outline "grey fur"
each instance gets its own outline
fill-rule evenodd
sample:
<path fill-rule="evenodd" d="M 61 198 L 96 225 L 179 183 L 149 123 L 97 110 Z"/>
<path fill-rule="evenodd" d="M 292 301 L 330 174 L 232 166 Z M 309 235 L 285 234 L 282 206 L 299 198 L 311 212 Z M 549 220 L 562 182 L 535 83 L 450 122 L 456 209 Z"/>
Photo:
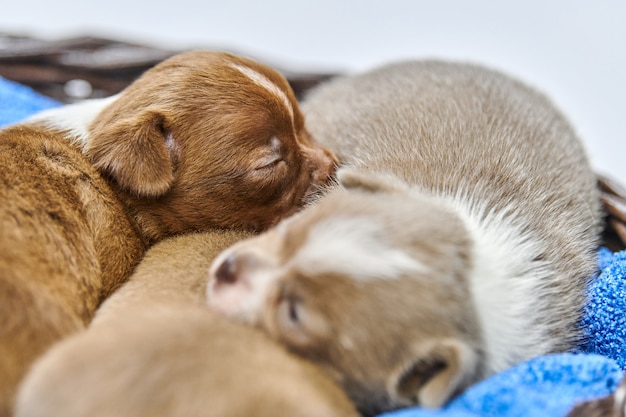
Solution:
<path fill-rule="evenodd" d="M 602 218 L 595 180 L 581 143 L 570 124 L 545 96 L 506 75 L 479 66 L 435 61 L 416 61 L 388 65 L 364 74 L 339 78 L 317 89 L 304 100 L 303 107 L 309 131 L 317 141 L 335 151 L 344 165 L 371 172 L 390 173 L 430 194 L 463 201 L 465 206 L 487 213 L 506 211 L 506 221 L 518 224 L 529 235 L 543 243 L 542 250 L 534 255 L 536 261 L 553 271 L 544 293 L 536 295 L 544 302 L 532 304 L 542 312 L 538 316 L 560 343 L 556 343 L 554 350 L 568 349 L 576 340 L 576 322 L 585 300 L 585 288 L 596 267 L 595 255 Z"/>
<path fill-rule="evenodd" d="M 336 79 L 316 89 L 302 104 L 309 132 L 321 144 L 333 150 L 341 160 L 337 186 L 305 210 L 262 235 L 234 245 L 215 261 L 207 294 L 210 305 L 224 314 L 263 327 L 274 338 L 330 369 L 365 415 L 370 415 L 406 405 L 440 406 L 473 382 L 534 356 L 569 349 L 580 340 L 578 322 L 585 303 L 587 282 L 596 269 L 596 253 L 602 217 L 595 178 L 581 144 L 569 123 L 542 94 L 500 73 L 473 65 L 430 61 L 396 63 L 363 74 Z"/>

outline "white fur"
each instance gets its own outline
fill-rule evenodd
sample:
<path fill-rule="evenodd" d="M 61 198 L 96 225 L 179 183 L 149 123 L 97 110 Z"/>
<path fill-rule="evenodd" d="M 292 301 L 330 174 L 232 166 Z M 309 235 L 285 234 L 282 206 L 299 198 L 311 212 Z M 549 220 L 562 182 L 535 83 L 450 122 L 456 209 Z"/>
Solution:
<path fill-rule="evenodd" d="M 98 114 L 105 108 L 119 98 L 119 94 L 107 98 L 97 99 L 92 99 L 43 111 L 34 115 L 26 120 L 27 123 L 37 123 L 49 128 L 67 132 L 73 142 L 83 148 L 88 144 L 89 138 L 88 128 Z"/>
<path fill-rule="evenodd" d="M 287 109 L 290 115 L 292 122 L 294 117 L 294 110 L 288 98 L 282 89 L 280 88 L 264 75 L 246 66 L 238 64 L 230 64 L 231 66 L 239 71 L 251 80 L 256 84 L 264 88 L 281 100 Z"/>
<path fill-rule="evenodd" d="M 545 327 L 533 325 L 539 312 L 536 308 L 537 294 L 545 294 L 545 289 L 539 289 L 543 282 L 547 282 L 550 274 L 547 268 L 528 269 L 533 257 L 541 253 L 540 244 L 524 235 L 522 225 L 515 225 L 506 209 L 497 213 L 486 213 L 482 206 L 469 206 L 466 198 L 458 198 L 453 202 L 459 214 L 464 221 L 472 239 L 472 260 L 473 267 L 469 275 L 469 281 L 486 346 L 487 369 L 492 372 L 498 372 L 523 359 L 543 353 L 549 349 L 551 339 L 545 333 Z"/>
<path fill-rule="evenodd" d="M 368 218 L 356 218 L 334 217 L 316 224 L 309 234 L 307 240 L 292 261 L 304 270 L 312 274 L 336 273 L 349 276 L 357 280 L 388 279 L 396 279 L 405 274 L 420 274 L 428 272 L 428 268 L 401 250 L 391 247 L 388 242 L 384 242 L 385 231 L 383 226 Z"/>

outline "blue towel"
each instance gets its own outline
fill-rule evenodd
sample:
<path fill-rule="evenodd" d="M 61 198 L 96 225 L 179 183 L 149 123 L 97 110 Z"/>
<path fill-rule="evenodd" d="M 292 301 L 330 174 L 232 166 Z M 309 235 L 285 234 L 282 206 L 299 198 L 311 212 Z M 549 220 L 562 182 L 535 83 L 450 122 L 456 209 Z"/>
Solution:
<path fill-rule="evenodd" d="M 39 111 L 58 106 L 61 104 L 57 101 L 39 94 L 28 87 L 5 79 L 0 76 L 0 127 L 9 124 L 17 122 Z"/>
<path fill-rule="evenodd" d="M 582 322 L 587 336 L 584 343 L 572 352 L 536 358 L 475 384 L 441 410 L 431 410 L 412 408 L 384 414 L 385 417 L 474 417 L 483 416 L 514 417 L 534 416 L 559 417 L 564 415 L 578 402 L 607 395 L 615 389 L 622 376 L 622 370 L 626 365 L 626 252 L 613 253 L 603 247 L 598 253 L 601 274 L 594 278 L 589 290 L 590 299 Z M 0 78 L 0 126 L 19 121 L 35 112 L 57 106 L 61 103 L 40 95 L 26 87 Z"/>
<path fill-rule="evenodd" d="M 582 353 L 594 353 L 614 359 L 622 370 L 626 367 L 626 252 L 613 253 L 604 248 L 599 251 L 599 264 L 602 274 L 592 284 L 590 288 L 590 298 L 583 321 L 583 326 L 586 330 L 587 339 L 578 351 Z"/>

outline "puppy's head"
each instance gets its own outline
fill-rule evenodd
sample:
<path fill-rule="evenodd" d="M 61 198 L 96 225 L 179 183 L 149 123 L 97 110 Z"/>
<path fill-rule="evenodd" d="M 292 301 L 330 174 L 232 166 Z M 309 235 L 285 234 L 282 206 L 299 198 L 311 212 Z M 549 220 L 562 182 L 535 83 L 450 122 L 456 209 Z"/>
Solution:
<path fill-rule="evenodd" d="M 190 230 L 205 230 L 220 227 L 262 230 L 298 209 L 307 196 L 326 183 L 334 171 L 336 160 L 331 152 L 314 144 L 305 130 L 304 121 L 293 93 L 285 78 L 272 69 L 251 60 L 225 53 L 195 51 L 174 56 L 148 71 L 121 94 L 119 98 L 101 112 L 90 127 L 89 140 L 84 149 L 87 156 L 118 188 L 132 208 L 147 237 L 151 239 Z"/>
<path fill-rule="evenodd" d="M 313 206 L 280 223 L 277 227 L 257 237 L 238 243 L 217 257 L 211 268 L 207 294 L 209 306 L 232 318 L 258 326 L 292 350 L 326 367 L 344 387 L 363 413 L 369 415 L 407 405 L 440 406 L 479 376 L 481 359 L 480 333 L 465 276 L 469 263 L 469 243 L 461 222 L 438 202 L 427 196 L 411 195 L 401 185 L 384 177 L 364 177 L 353 173 L 339 177 L 350 189 L 335 189 Z"/>

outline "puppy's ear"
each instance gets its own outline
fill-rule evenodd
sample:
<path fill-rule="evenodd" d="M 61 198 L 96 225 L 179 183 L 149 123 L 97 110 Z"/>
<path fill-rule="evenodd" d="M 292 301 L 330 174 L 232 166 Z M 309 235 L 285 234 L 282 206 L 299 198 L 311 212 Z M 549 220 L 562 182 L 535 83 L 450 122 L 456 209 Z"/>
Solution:
<path fill-rule="evenodd" d="M 409 189 L 402 181 L 393 175 L 373 172 L 368 172 L 362 171 L 356 168 L 351 168 L 345 167 L 339 169 L 336 174 L 337 178 L 339 184 L 348 189 L 360 189 L 360 190 L 374 193 L 381 192 L 405 192 Z"/>
<path fill-rule="evenodd" d="M 165 117 L 157 112 L 151 111 L 146 111 L 136 116 L 123 119 L 93 131 L 89 142 L 85 147 L 85 153 L 97 169 L 111 176 L 124 189 L 143 197 L 155 197 L 163 194 L 171 187 L 174 177 L 171 151 L 166 144 L 167 138 Z"/>
<path fill-rule="evenodd" d="M 477 353 L 468 345 L 459 340 L 451 339 L 444 339 L 429 344 L 426 350 L 420 349 L 413 359 L 392 376 L 389 385 L 390 395 L 402 403 L 410 405 L 419 405 L 432 408 L 441 407 L 470 382 L 477 371 L 478 361 Z"/>

